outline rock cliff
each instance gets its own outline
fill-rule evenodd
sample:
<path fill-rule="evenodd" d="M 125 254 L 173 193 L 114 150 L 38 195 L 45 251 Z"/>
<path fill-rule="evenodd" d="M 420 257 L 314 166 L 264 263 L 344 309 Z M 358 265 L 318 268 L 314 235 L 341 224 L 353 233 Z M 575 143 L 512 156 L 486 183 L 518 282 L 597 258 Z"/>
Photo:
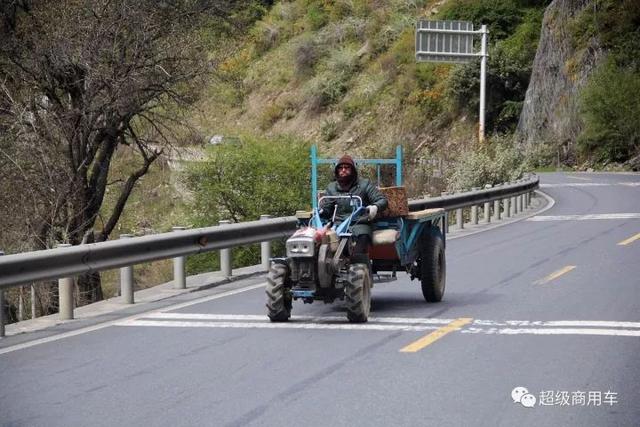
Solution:
<path fill-rule="evenodd" d="M 572 38 L 570 23 L 575 16 L 586 8 L 593 7 L 593 0 L 554 0 L 545 11 L 540 40 L 534 62 L 532 74 L 516 133 L 516 141 L 526 145 L 544 142 L 549 142 L 563 149 L 565 154 L 573 152 L 572 148 L 582 127 L 578 109 L 578 95 L 580 90 L 586 83 L 590 75 L 604 55 L 597 39 L 591 39 L 586 46 L 575 47 Z"/>

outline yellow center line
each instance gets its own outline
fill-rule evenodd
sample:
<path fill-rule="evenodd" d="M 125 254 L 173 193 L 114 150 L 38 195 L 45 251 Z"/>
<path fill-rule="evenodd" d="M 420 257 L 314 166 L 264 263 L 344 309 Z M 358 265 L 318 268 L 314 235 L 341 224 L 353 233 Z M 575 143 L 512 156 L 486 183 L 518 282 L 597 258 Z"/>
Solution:
<path fill-rule="evenodd" d="M 533 283 L 538 284 L 545 284 L 551 281 L 556 279 L 561 276 L 575 269 L 577 267 L 574 265 L 568 265 L 557 271 L 552 273 L 544 278 Z"/>
<path fill-rule="evenodd" d="M 439 339 L 452 332 L 461 329 L 461 327 L 469 323 L 474 319 L 471 318 L 459 318 L 439 329 L 423 337 L 401 349 L 400 352 L 416 352 L 431 344 Z"/>
<path fill-rule="evenodd" d="M 568 178 L 571 178 L 580 180 L 591 181 L 591 179 L 584 177 L 577 176 L 573 175 L 567 175 Z"/>
<path fill-rule="evenodd" d="M 622 245 L 622 246 L 630 244 L 635 241 L 639 239 L 640 239 L 640 233 L 637 234 L 629 238 L 618 243 L 617 245 Z"/>

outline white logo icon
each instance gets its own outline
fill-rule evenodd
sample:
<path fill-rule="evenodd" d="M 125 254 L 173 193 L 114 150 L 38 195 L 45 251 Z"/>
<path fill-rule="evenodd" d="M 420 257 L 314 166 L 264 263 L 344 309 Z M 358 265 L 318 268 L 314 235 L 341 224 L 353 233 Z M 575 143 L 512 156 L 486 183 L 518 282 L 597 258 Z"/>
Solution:
<path fill-rule="evenodd" d="M 533 408 L 536 403 L 536 398 L 534 395 L 530 394 L 527 388 L 519 386 L 514 388 L 511 393 L 512 398 L 514 403 L 519 403 L 528 408 Z"/>

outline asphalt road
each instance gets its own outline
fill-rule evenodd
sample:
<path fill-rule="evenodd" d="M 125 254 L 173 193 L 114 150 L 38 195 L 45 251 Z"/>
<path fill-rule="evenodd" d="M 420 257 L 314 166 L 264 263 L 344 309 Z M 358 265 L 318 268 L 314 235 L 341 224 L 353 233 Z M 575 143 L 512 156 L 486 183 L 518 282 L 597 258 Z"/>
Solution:
<path fill-rule="evenodd" d="M 349 325 L 340 305 L 294 303 L 294 320 L 276 327 L 265 320 L 263 281 L 245 281 L 200 293 L 197 300 L 116 321 L 109 326 L 78 335 L 0 353 L 0 425 L 5 426 L 205 426 L 544 426 L 637 426 L 640 420 L 640 245 L 640 201 L 640 175 L 584 174 L 543 174 L 541 188 L 555 200 L 555 206 L 533 218 L 447 242 L 447 287 L 443 303 L 425 304 L 418 283 L 401 274 L 396 282 L 376 284 L 373 290 L 373 319 L 365 325 Z"/>

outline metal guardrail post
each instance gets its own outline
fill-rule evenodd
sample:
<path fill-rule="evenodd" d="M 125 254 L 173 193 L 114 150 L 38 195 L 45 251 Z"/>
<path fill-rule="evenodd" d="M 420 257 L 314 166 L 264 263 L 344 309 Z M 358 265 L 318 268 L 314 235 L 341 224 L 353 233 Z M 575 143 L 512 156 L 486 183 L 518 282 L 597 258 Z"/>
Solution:
<path fill-rule="evenodd" d="M 523 195 L 519 195 L 518 197 L 517 195 L 517 208 L 518 212 L 522 212 L 523 210 Z"/>
<path fill-rule="evenodd" d="M 270 267 L 271 249 L 271 241 L 265 241 L 261 243 L 261 263 L 263 271 L 268 271 Z M 259 220 L 267 220 L 273 217 L 270 215 L 261 215 Z"/>
<path fill-rule="evenodd" d="M 59 311 L 58 315 L 60 320 L 72 320 L 74 317 L 74 301 L 73 297 L 74 279 L 73 277 L 65 277 L 58 280 L 58 297 Z M 58 244 L 57 247 L 60 248 L 71 247 L 71 244 Z"/>
<path fill-rule="evenodd" d="M 173 258 L 173 266 L 174 288 L 177 289 L 186 289 L 186 276 L 185 261 L 187 257 L 183 256 Z M 181 231 L 186 229 L 186 227 L 176 226 L 172 227 L 172 231 Z"/>
<path fill-rule="evenodd" d="M 471 208 L 471 222 L 473 225 L 477 225 L 478 223 L 478 209 L 479 209 L 478 205 L 473 205 Z"/>
<path fill-rule="evenodd" d="M 495 221 L 499 221 L 500 219 L 500 200 L 498 199 L 499 200 L 494 200 L 494 205 L 493 220 Z"/>
<path fill-rule="evenodd" d="M 230 248 L 220 249 L 220 269 L 224 277 L 230 277 L 232 274 L 232 256 Z M 231 224 L 231 220 L 222 220 L 218 222 L 220 226 L 223 226 Z"/>
<path fill-rule="evenodd" d="M 0 288 L 0 338 L 5 336 L 5 311 L 4 290 Z M 0 251 L 0 256 L 4 255 L 4 252 Z"/>
<path fill-rule="evenodd" d="M 485 202 L 483 208 L 483 212 L 484 222 L 486 223 L 490 223 L 490 204 L 489 202 Z"/>
<path fill-rule="evenodd" d="M 458 208 L 457 210 L 456 208 L 456 225 L 458 230 L 463 229 L 464 227 L 463 214 L 463 210 L 462 208 Z"/>
<path fill-rule="evenodd" d="M 504 213 L 503 217 L 508 218 L 511 216 L 510 207 L 510 200 L 509 198 L 505 198 L 504 200 L 503 198 Z"/>
<path fill-rule="evenodd" d="M 511 197 L 510 200 L 510 204 L 511 206 L 510 211 L 512 216 L 514 216 L 517 214 L 516 207 L 516 201 L 515 197 Z"/>
<path fill-rule="evenodd" d="M 126 304 L 134 304 L 134 279 L 133 266 L 126 266 L 120 268 L 120 288 L 123 301 Z M 130 234 L 124 234 L 120 236 L 120 239 L 126 239 L 134 237 Z"/>

